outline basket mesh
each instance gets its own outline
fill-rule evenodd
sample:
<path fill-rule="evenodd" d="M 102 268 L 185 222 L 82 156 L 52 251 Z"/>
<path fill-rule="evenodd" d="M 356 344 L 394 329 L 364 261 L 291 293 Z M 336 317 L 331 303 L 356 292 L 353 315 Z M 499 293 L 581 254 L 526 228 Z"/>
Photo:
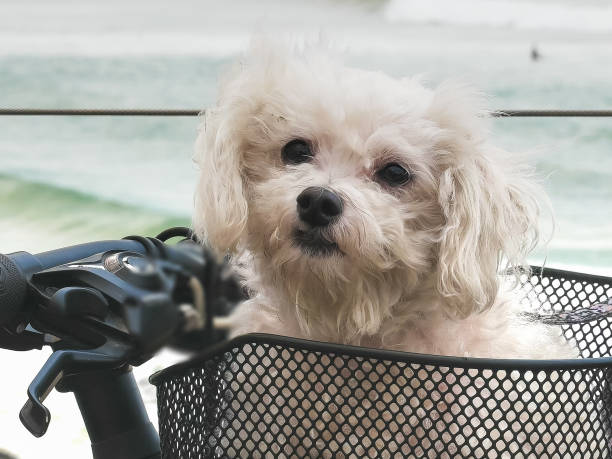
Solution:
<path fill-rule="evenodd" d="M 262 335 L 246 335 L 210 351 L 205 357 L 164 370 L 151 378 L 157 386 L 160 436 L 163 458 L 238 457 L 432 457 L 611 457 L 612 445 L 611 419 L 612 413 L 612 359 L 585 359 L 611 356 L 610 321 L 612 290 L 610 279 L 554 270 L 524 278 L 523 290 L 525 303 L 542 305 L 530 313 L 540 320 L 561 325 L 566 338 L 577 344 L 584 359 L 565 362 L 469 359 L 417 355 L 319 343 Z"/>

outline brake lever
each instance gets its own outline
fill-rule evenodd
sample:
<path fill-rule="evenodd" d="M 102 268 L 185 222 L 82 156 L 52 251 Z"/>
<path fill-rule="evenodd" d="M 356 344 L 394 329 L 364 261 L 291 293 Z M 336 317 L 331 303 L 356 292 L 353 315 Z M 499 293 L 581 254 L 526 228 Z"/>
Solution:
<path fill-rule="evenodd" d="M 51 417 L 50 412 L 47 407 L 43 405 L 44 400 L 60 381 L 63 377 L 88 371 L 104 369 L 112 369 L 122 365 L 124 359 L 129 349 L 118 346 L 103 346 L 104 352 L 102 349 L 81 351 L 71 350 L 61 350 L 53 352 L 29 386 L 27 392 L 29 398 L 20 411 L 19 417 L 23 425 L 36 437 L 40 437 L 46 433 Z"/>
<path fill-rule="evenodd" d="M 146 361 L 169 337 L 175 330 L 178 312 L 172 305 L 168 295 L 161 293 L 153 293 L 142 299 L 140 303 L 126 306 L 125 320 L 129 329 L 129 339 L 114 328 L 101 324 L 97 331 L 106 337 L 105 343 L 95 349 L 75 350 L 55 350 L 27 388 L 28 400 L 21 409 L 19 417 L 22 423 L 34 436 L 39 437 L 46 433 L 50 420 L 50 413 L 43 403 L 48 395 L 64 377 L 98 370 L 111 370 L 129 364 L 138 365 Z M 91 324 L 83 323 L 84 327 Z"/>

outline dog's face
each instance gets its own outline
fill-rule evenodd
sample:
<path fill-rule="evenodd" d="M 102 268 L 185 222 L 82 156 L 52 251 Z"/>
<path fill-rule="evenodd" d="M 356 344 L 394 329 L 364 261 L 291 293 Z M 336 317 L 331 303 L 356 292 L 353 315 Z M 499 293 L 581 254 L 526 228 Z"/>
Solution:
<path fill-rule="evenodd" d="M 262 100 L 245 127 L 241 177 L 247 188 L 245 195 L 249 209 L 244 242 L 249 251 L 264 254 L 277 264 L 307 265 L 310 270 L 323 272 L 330 270 L 342 272 L 349 267 L 372 271 L 386 271 L 400 264 L 416 271 L 427 269 L 432 260 L 432 228 L 441 226 L 442 218 L 436 195 L 435 164 L 424 145 L 432 146 L 426 135 L 433 127 L 431 122 L 413 117 L 406 113 L 392 113 L 397 107 L 397 100 L 378 100 L 374 93 L 358 94 L 362 87 L 369 87 L 379 76 L 360 73 L 358 81 L 343 81 L 341 72 L 333 80 L 328 76 L 319 76 L 319 82 L 312 81 L 317 74 L 314 70 L 310 76 L 299 73 L 273 85 L 289 92 L 270 95 L 275 104 Z M 307 80 L 302 88 L 295 84 L 300 74 Z M 320 94 L 322 86 L 328 93 Z M 293 90 L 304 97 L 296 97 Z M 312 94 L 304 93 L 310 87 Z"/>
<path fill-rule="evenodd" d="M 269 271 L 268 282 L 277 284 L 294 302 L 350 303 L 336 320 L 353 321 L 361 332 L 371 333 L 398 303 L 407 302 L 423 286 L 444 299 L 451 313 L 463 316 L 490 306 L 497 292 L 496 272 L 501 255 L 518 264 L 533 241 L 538 209 L 532 185 L 504 154 L 489 146 L 470 95 L 458 87 L 444 87 L 432 92 L 413 80 L 396 80 L 382 74 L 344 67 L 321 55 L 297 56 L 290 53 L 260 51 L 223 87 L 218 105 L 207 113 L 197 147 L 201 176 L 196 196 L 195 228 L 199 235 L 220 251 L 248 250 L 258 261 L 258 269 Z"/>

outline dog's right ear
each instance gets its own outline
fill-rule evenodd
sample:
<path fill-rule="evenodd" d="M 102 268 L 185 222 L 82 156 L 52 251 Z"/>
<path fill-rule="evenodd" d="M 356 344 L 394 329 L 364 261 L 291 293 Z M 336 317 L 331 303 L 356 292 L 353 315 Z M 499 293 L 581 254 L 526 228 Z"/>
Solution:
<path fill-rule="evenodd" d="M 200 174 L 195 195 L 195 212 L 193 218 L 193 225 L 195 233 L 200 240 L 208 244 L 221 255 L 230 252 L 235 252 L 247 223 L 248 206 L 244 194 L 244 187 L 241 171 L 241 157 L 239 136 L 233 131 L 230 117 L 223 116 L 224 110 L 213 109 L 206 112 L 202 119 L 200 130 L 196 143 L 195 161 L 199 164 Z"/>

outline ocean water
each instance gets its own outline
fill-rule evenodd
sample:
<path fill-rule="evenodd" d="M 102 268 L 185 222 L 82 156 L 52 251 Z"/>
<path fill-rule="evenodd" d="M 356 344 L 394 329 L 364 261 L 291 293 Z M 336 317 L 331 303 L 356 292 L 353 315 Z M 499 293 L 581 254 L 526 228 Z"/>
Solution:
<path fill-rule="evenodd" d="M 1 0 L 0 23 L 0 105 L 6 107 L 138 107 L 203 109 L 214 102 L 217 79 L 247 44 L 252 33 L 303 36 L 321 31 L 344 52 L 347 63 L 400 76 L 420 74 L 433 86 L 446 79 L 459 79 L 489 94 L 490 108 L 612 108 L 612 7 L 606 2 L 474 0 L 465 2 L 409 0 L 284 2 L 269 0 L 255 3 L 242 0 L 222 8 L 217 2 L 178 1 L 170 9 L 164 1 L 58 2 Z M 151 234 L 170 224 L 189 224 L 196 170 L 190 158 L 197 125 L 197 118 L 156 118 L 0 117 L 0 251 L 47 250 L 59 245 L 136 233 Z M 547 249 L 548 264 L 600 271 L 612 268 L 612 166 L 612 127 L 610 119 L 528 118 L 492 120 L 493 135 L 506 148 L 529 152 L 543 177 L 556 214 L 556 232 Z M 530 48 L 536 45 L 543 57 L 536 63 L 529 59 Z"/>
<path fill-rule="evenodd" d="M 280 37 L 323 34 L 342 50 L 348 64 L 401 76 L 421 74 L 431 86 L 448 79 L 461 80 L 487 93 L 491 109 L 612 109 L 612 8 L 607 1 L 413 0 L 266 0 L 206 1 L 186 0 L 82 1 L 0 0 L 0 107 L 78 108 L 175 108 L 204 109 L 214 103 L 218 78 L 247 44 L 253 32 Z M 136 234 L 153 235 L 164 227 L 190 224 L 196 169 L 191 160 L 197 118 L 53 117 L 0 117 L 0 253 L 22 250 L 36 252 L 85 241 Z M 532 158 L 553 204 L 557 228 L 546 250 L 533 255 L 534 263 L 546 257 L 548 265 L 612 275 L 612 118 L 507 118 L 491 120 L 492 134 L 498 143 L 512 151 L 526 151 Z M 17 422 L 17 413 L 25 398 L 25 388 L 44 358 L 40 353 L 21 354 L 1 352 L 0 361 L 16 370 L 0 397 L 0 425 L 15 425 L 10 435 L 0 436 L 0 446 L 24 457 L 40 457 L 41 451 L 69 451 L 52 457 L 81 457 L 88 454 L 88 442 L 69 395 L 53 393 L 49 402 L 55 406 L 50 432 L 41 440 L 33 440 Z M 536 45 L 543 58 L 535 63 L 529 57 L 531 48 Z M 152 394 L 146 400 L 151 414 L 156 413 Z M 146 378 L 148 367 L 138 377 Z"/>

